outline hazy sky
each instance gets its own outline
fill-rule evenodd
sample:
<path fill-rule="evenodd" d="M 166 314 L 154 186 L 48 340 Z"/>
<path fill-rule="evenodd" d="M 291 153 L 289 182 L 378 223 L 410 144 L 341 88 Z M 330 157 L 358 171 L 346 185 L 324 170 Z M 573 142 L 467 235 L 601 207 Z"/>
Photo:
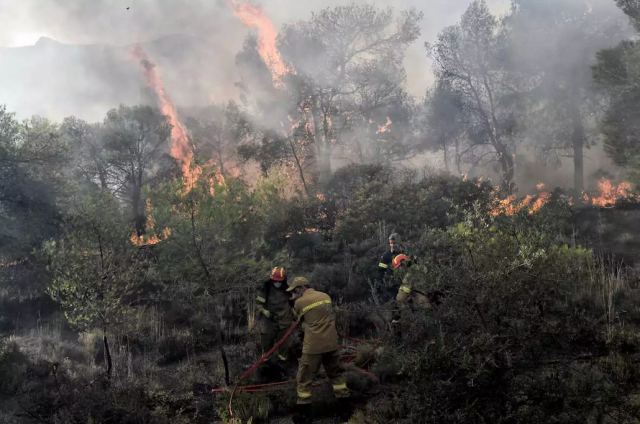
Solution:
<path fill-rule="evenodd" d="M 211 40 L 219 51 L 220 60 L 233 62 L 235 53 L 239 50 L 248 31 L 232 14 L 226 0 L 0 0 L 0 47 L 12 47 L 34 44 L 40 36 L 47 36 L 66 43 L 80 44 L 99 43 L 126 44 L 152 39 L 169 33 L 191 33 Z M 407 59 L 408 87 L 413 95 L 422 95 L 432 79 L 423 45 L 425 41 L 431 41 L 443 27 L 455 23 L 469 4 L 471 0 L 420 0 L 370 1 L 356 0 L 355 3 L 371 3 L 381 6 L 392 6 L 397 9 L 416 8 L 424 13 L 421 37 L 410 48 Z M 263 0 L 255 2 L 261 5 L 277 26 L 288 22 L 307 19 L 312 11 L 328 6 L 353 3 L 345 0 Z M 508 10 L 510 0 L 487 0 L 494 13 L 502 14 Z"/>

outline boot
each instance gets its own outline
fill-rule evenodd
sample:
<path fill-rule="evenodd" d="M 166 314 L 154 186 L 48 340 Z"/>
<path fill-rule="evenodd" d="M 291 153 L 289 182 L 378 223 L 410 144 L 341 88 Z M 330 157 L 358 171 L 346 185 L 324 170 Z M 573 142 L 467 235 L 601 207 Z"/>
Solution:
<path fill-rule="evenodd" d="M 293 424 L 308 424 L 312 422 L 311 404 L 297 404 L 295 408 L 294 413 L 292 417 Z"/>
<path fill-rule="evenodd" d="M 347 422 L 351 417 L 354 409 L 351 402 L 349 398 L 338 398 L 336 402 L 336 414 L 342 422 Z"/>

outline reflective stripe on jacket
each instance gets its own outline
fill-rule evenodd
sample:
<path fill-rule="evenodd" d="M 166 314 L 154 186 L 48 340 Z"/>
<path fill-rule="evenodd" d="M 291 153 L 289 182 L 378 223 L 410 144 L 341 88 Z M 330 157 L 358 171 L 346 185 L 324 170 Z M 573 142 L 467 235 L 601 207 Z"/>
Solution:
<path fill-rule="evenodd" d="M 256 295 L 256 305 L 259 313 L 266 318 L 267 315 L 282 328 L 288 327 L 294 319 L 289 302 L 290 294 L 286 290 L 287 285 L 283 284 L 280 288 L 276 288 L 270 280 L 259 286 Z M 265 310 L 269 312 L 268 314 L 263 313 Z"/>
<path fill-rule="evenodd" d="M 310 354 L 319 354 L 334 351 L 338 349 L 338 337 L 335 322 L 335 315 L 332 306 L 330 297 L 325 293 L 309 288 L 304 292 L 302 296 L 295 301 L 294 308 L 295 315 L 302 321 L 302 327 L 304 331 L 303 353 Z"/>

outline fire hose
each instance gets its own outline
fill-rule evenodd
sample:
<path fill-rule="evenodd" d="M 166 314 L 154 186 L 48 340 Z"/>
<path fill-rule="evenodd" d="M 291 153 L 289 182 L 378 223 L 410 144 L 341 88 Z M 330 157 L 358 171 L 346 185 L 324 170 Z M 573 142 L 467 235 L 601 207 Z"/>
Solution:
<path fill-rule="evenodd" d="M 295 380 L 290 380 L 261 384 L 248 385 L 240 387 L 240 383 L 255 373 L 259 367 L 263 364 L 286 342 L 293 332 L 299 325 L 300 321 L 294 321 L 287 329 L 281 338 L 266 352 L 261 355 L 260 358 L 239 376 L 231 392 L 228 404 L 228 410 L 230 417 L 234 416 L 232 404 L 235 393 L 240 389 L 242 392 L 253 393 L 258 393 L 267 391 L 273 389 L 281 389 L 295 382 Z M 374 381 L 378 383 L 378 378 L 373 373 L 353 365 L 352 366 L 355 370 L 366 375 Z M 229 389 L 225 388 L 215 388 L 210 391 L 213 393 L 220 393 L 225 392 Z M 367 342 L 360 339 L 348 338 L 348 339 L 358 343 Z M 348 355 L 348 361 L 354 360 L 355 355 Z"/>

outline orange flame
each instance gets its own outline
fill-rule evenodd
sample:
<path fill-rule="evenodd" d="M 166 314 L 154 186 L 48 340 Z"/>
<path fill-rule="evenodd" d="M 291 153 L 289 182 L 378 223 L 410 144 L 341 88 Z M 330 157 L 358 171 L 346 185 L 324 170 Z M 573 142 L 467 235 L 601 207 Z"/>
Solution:
<path fill-rule="evenodd" d="M 209 180 L 209 192 L 211 196 L 215 196 L 216 192 L 216 186 L 225 187 L 226 185 L 226 181 L 224 175 L 219 171 L 221 170 L 216 170 L 215 175 L 216 176 L 210 176 L 208 182 Z"/>
<path fill-rule="evenodd" d="M 134 246 L 139 247 L 153 245 L 155 245 L 170 237 L 172 233 L 170 228 L 165 227 L 159 236 L 152 233 L 155 231 L 155 220 L 152 213 L 153 209 L 152 204 L 150 199 L 147 199 L 145 203 L 145 210 L 146 218 L 145 229 L 147 233 L 139 236 L 134 231 L 130 237 L 130 241 Z"/>
<path fill-rule="evenodd" d="M 171 132 L 172 143 L 170 153 L 173 158 L 180 163 L 182 172 L 185 194 L 192 190 L 202 171 L 199 166 L 192 166 L 193 156 L 193 152 L 189 144 L 187 132 L 186 128 L 180 120 L 176 109 L 166 92 L 163 82 L 154 64 L 150 61 L 142 48 L 138 45 L 133 49 L 132 53 L 135 58 L 140 61 L 147 84 L 157 95 L 159 106 L 163 114 L 167 116 L 172 127 Z"/>
<path fill-rule="evenodd" d="M 283 60 L 277 47 L 277 31 L 271 21 L 260 7 L 238 0 L 229 0 L 235 15 L 242 21 L 245 26 L 256 28 L 258 32 L 258 52 L 263 61 L 271 73 L 274 86 L 280 89 L 283 85 L 283 77 L 294 72 Z"/>
<path fill-rule="evenodd" d="M 138 236 L 135 232 L 131 234 L 130 239 L 132 244 L 137 247 L 155 245 L 168 238 L 171 236 L 171 228 L 165 227 L 162 231 L 161 235 L 154 235 L 148 236 L 144 235 Z"/>
<path fill-rule="evenodd" d="M 386 123 L 381 126 L 378 127 L 377 134 L 382 134 L 388 132 L 390 129 L 392 124 L 392 120 L 387 115 L 386 119 Z"/>
<path fill-rule="evenodd" d="M 537 183 L 536 188 L 539 192 L 535 195 L 528 195 L 518 202 L 515 195 L 511 195 L 503 199 L 497 199 L 497 205 L 490 211 L 490 215 L 495 216 L 504 215 L 511 216 L 516 214 L 526 208 L 529 214 L 537 213 L 550 199 L 550 193 L 544 191 L 545 186 L 544 183 Z"/>
<path fill-rule="evenodd" d="M 635 196 L 631 193 L 632 189 L 631 183 L 624 181 L 616 185 L 610 180 L 602 178 L 598 183 L 599 194 L 593 197 L 586 193 L 583 194 L 583 200 L 587 203 L 599 207 L 613 207 L 619 200 L 626 199 L 633 199 L 637 200 L 639 196 Z"/>

